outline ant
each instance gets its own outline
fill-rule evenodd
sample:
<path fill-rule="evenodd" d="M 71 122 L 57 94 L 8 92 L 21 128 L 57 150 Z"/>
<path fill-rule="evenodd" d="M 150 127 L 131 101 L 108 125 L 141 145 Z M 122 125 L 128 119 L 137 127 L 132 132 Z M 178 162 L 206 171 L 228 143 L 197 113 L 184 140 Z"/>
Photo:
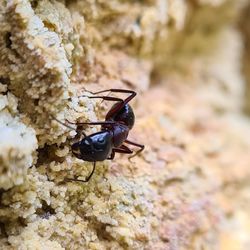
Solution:
<path fill-rule="evenodd" d="M 71 146 L 72 152 L 77 158 L 89 162 L 93 162 L 93 167 L 91 172 L 85 180 L 71 179 L 66 180 L 73 181 L 88 182 L 94 173 L 97 161 L 103 161 L 107 159 L 110 160 L 114 159 L 116 153 L 127 154 L 133 154 L 133 151 L 124 144 L 124 143 L 132 145 L 136 147 L 140 148 L 135 154 L 129 157 L 130 159 L 140 153 L 144 149 L 144 145 L 139 144 L 131 141 L 127 139 L 129 132 L 133 127 L 135 120 L 135 116 L 132 107 L 128 103 L 136 96 L 136 92 L 131 90 L 119 89 L 110 89 L 97 92 L 90 92 L 94 96 L 87 96 L 90 98 L 98 98 L 102 99 L 106 101 L 112 101 L 116 102 L 111 108 L 106 115 L 105 121 L 91 122 L 75 123 L 67 121 L 69 124 L 73 124 L 78 126 L 89 125 L 101 125 L 101 131 L 87 136 L 83 131 L 84 138 L 80 141 L 76 142 Z M 122 93 L 126 93 L 131 94 L 125 99 L 114 97 L 97 95 L 105 92 Z M 61 124 L 73 129 L 69 126 L 54 118 L 56 120 Z"/>

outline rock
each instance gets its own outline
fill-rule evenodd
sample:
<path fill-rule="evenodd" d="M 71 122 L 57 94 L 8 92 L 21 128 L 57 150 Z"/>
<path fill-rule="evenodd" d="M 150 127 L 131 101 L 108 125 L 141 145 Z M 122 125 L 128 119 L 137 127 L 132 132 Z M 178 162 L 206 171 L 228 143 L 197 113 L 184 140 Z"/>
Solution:
<path fill-rule="evenodd" d="M 250 130 L 249 120 L 241 113 L 244 83 L 240 69 L 241 39 L 236 31 L 230 25 L 237 8 L 233 8 L 237 1 L 184 1 L 180 0 L 112 1 L 70 1 L 0 0 L 0 195 L 0 249 L 173 249 L 247 249 L 249 230 L 249 153 L 250 145 L 248 137 Z M 137 95 L 131 103 L 136 115 L 136 126 L 130 131 L 129 138 L 146 146 L 144 151 L 130 161 L 126 155 L 117 155 L 113 161 L 97 162 L 96 171 L 88 183 L 67 181 L 67 178 L 87 178 L 93 164 L 77 158 L 72 154 L 71 146 L 77 136 L 76 125 L 70 123 L 103 120 L 111 103 L 89 98 L 90 92 L 112 88 L 128 88 L 136 91 Z M 101 127 L 83 127 L 84 131 L 89 134 L 99 131 Z"/>

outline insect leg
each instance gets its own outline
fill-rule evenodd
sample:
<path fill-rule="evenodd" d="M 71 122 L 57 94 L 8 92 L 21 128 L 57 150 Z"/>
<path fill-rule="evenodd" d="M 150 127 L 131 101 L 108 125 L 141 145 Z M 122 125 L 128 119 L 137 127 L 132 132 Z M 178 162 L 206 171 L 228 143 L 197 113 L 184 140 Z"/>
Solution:
<path fill-rule="evenodd" d="M 90 96 L 87 98 L 95 99 L 99 98 L 107 101 L 110 101 L 123 102 L 123 99 L 115 97 L 103 96 Z"/>
<path fill-rule="evenodd" d="M 77 177 L 73 179 L 69 178 L 66 178 L 67 181 L 73 181 L 84 182 L 84 183 L 89 181 L 93 174 L 95 170 L 96 165 L 96 161 L 95 163 L 94 161 L 92 170 L 88 177 L 84 180 L 75 179 L 77 178 Z"/>
<path fill-rule="evenodd" d="M 130 94 L 127 98 L 123 100 L 124 105 L 126 104 L 136 96 L 136 92 L 132 90 L 122 89 L 109 89 L 105 90 L 97 92 L 89 92 L 94 95 L 107 92 L 120 93 L 125 93 Z"/>
<path fill-rule="evenodd" d="M 89 91 L 91 94 L 96 95 L 102 93 L 108 92 L 119 93 L 126 93 L 130 94 L 127 98 L 123 100 L 124 99 L 114 97 L 104 96 L 88 97 L 91 98 L 102 98 L 103 100 L 114 101 L 118 101 L 118 105 L 114 106 L 116 107 L 111 108 L 111 110 L 107 113 L 106 118 L 107 119 L 108 119 L 118 112 L 129 102 L 136 96 L 136 92 L 131 90 L 121 89 L 108 89 L 103 91 L 93 92 Z"/>
<path fill-rule="evenodd" d="M 115 148 L 113 149 L 114 151 L 115 152 L 123 154 L 131 154 L 134 152 L 126 146 L 125 145 L 121 145 L 119 148 Z"/>
<path fill-rule="evenodd" d="M 113 125 L 117 123 L 117 122 L 113 121 L 109 121 L 93 122 L 85 122 L 77 123 L 79 122 L 75 123 L 71 122 L 67 120 L 66 120 L 68 123 L 80 126 L 83 125 Z"/>
<path fill-rule="evenodd" d="M 62 125 L 63 125 L 68 128 L 72 130 L 76 130 L 76 129 L 66 124 L 54 117 L 52 118 L 55 120 Z M 85 138 L 87 136 L 82 130 L 81 132 L 84 136 Z M 69 124 L 74 124 L 75 126 L 75 123 L 71 123 Z M 67 119 L 66 121 L 68 122 Z"/>
<path fill-rule="evenodd" d="M 127 154 L 131 154 L 134 152 L 127 147 L 128 146 L 122 145 L 118 148 L 113 148 L 111 154 L 109 158 L 106 159 L 111 160 L 113 160 L 115 156 L 115 153 Z"/>
<path fill-rule="evenodd" d="M 129 157 L 129 159 L 133 158 L 134 157 L 144 150 L 145 146 L 141 144 L 136 143 L 128 140 L 125 140 L 125 143 L 135 146 L 140 148 L 135 154 Z"/>
<path fill-rule="evenodd" d="M 111 154 L 107 159 L 108 160 L 113 160 L 115 156 L 115 152 L 113 148 Z"/>
<path fill-rule="evenodd" d="M 122 93 L 129 93 L 130 95 L 125 99 L 121 101 L 116 105 L 112 108 L 110 109 L 106 116 L 106 118 L 107 120 L 113 116 L 118 112 L 129 102 L 136 96 L 136 92 L 131 90 L 117 89 L 110 89 L 108 90 L 104 90 L 104 92 L 111 91 L 109 92 Z M 103 92 L 102 90 L 101 93 Z M 99 93 L 101 92 L 96 92 Z"/>
<path fill-rule="evenodd" d="M 92 176 L 95 170 L 96 165 L 96 161 L 95 163 L 94 161 L 92 170 L 90 174 L 86 179 L 85 182 L 88 182 Z"/>

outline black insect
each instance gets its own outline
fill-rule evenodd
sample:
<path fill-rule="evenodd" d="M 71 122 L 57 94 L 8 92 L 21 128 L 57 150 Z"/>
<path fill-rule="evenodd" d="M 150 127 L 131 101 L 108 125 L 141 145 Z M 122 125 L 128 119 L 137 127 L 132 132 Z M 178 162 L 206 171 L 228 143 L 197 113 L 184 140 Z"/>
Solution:
<path fill-rule="evenodd" d="M 133 154 L 133 151 L 124 144 L 129 144 L 134 146 L 140 148 L 135 154 L 129 157 L 129 159 L 137 155 L 144 149 L 144 145 L 138 144 L 127 139 L 129 132 L 133 127 L 135 120 L 134 111 L 128 103 L 136 96 L 136 92 L 130 90 L 116 89 L 109 89 L 93 93 L 89 98 L 100 98 L 106 101 L 112 101 L 116 102 L 107 113 L 104 121 L 92 122 L 74 123 L 67 121 L 68 123 L 73 124 L 78 126 L 89 125 L 101 125 L 101 131 L 87 136 L 83 132 L 84 138 L 77 142 L 72 145 L 72 152 L 76 157 L 85 161 L 93 162 L 93 168 L 91 172 L 88 177 L 84 180 L 72 179 L 67 180 L 72 180 L 84 182 L 88 182 L 93 174 L 95 170 L 97 160 L 98 161 L 103 161 L 107 159 L 111 160 L 114 159 L 116 153 L 127 154 Z M 106 92 L 126 93 L 131 94 L 124 100 L 120 98 L 107 96 L 97 95 Z M 65 124 L 61 122 L 56 119 L 60 123 L 69 127 Z"/>

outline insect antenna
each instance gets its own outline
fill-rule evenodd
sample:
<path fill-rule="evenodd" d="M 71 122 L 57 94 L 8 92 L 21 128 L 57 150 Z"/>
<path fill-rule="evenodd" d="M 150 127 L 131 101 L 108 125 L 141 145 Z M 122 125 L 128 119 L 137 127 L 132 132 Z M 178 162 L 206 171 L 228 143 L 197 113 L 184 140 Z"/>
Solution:
<path fill-rule="evenodd" d="M 52 118 L 62 125 L 72 130 L 76 131 L 76 129 L 65 123 L 64 123 L 56 118 L 57 117 L 52 116 Z M 87 136 L 82 130 L 81 132 L 84 136 L 85 138 Z"/>

